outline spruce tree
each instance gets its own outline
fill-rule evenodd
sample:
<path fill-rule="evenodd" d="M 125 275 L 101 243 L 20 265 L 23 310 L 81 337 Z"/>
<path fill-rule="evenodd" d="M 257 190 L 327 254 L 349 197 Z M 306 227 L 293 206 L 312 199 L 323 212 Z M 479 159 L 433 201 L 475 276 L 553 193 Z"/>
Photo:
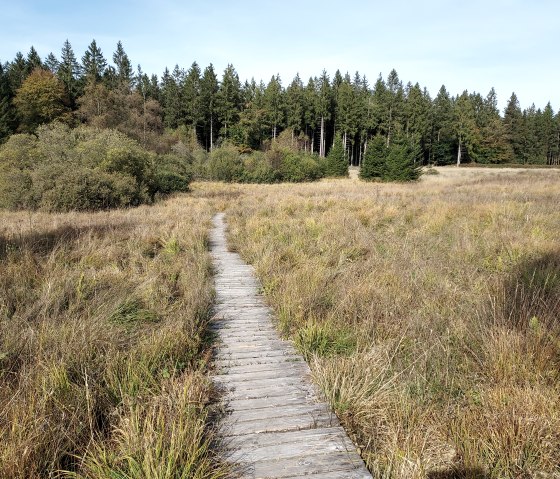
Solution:
<path fill-rule="evenodd" d="M 218 82 L 212 63 L 204 69 L 200 84 L 200 100 L 202 121 L 204 129 L 204 143 L 207 149 L 212 150 L 214 142 L 217 121 L 216 116 L 216 106 L 218 90 Z"/>
<path fill-rule="evenodd" d="M 95 38 L 88 47 L 82 59 L 82 65 L 84 74 L 87 82 L 92 83 L 100 82 L 107 66 L 107 62 L 103 55 L 101 49 L 97 46 Z"/>
<path fill-rule="evenodd" d="M 58 78 L 60 79 L 64 86 L 66 94 L 70 100 L 72 105 L 75 105 L 77 98 L 81 92 L 81 88 L 79 86 L 79 77 L 81 73 L 81 67 L 77 60 L 70 43 L 67 38 L 63 45 L 61 53 L 61 59 L 58 66 L 57 73 Z"/>
<path fill-rule="evenodd" d="M 392 181 L 405 182 L 417 180 L 420 176 L 421 172 L 421 162 L 419 161 L 420 149 L 418 143 L 401 135 L 394 138 L 388 149 L 387 155 L 385 159 L 385 165 L 383 173 L 381 177 L 383 181 Z"/>
<path fill-rule="evenodd" d="M 34 70 L 38 68 L 42 68 L 42 62 L 40 57 L 35 48 L 32 45 L 28 53 L 26 61 L 26 76 L 30 75 Z"/>
<path fill-rule="evenodd" d="M 329 177 L 348 177 L 348 164 L 345 153 L 343 142 L 340 135 L 336 135 L 333 147 L 330 150 L 326 158 L 325 167 L 325 175 Z"/>
<path fill-rule="evenodd" d="M 6 71 L 6 66 L 3 66 L 0 61 L 0 144 L 11 135 L 15 129 L 16 125 L 15 111 L 12 103 L 13 93 L 11 89 L 8 75 Z"/>
<path fill-rule="evenodd" d="M 115 65 L 116 69 L 116 76 L 118 84 L 127 90 L 129 90 L 132 88 L 133 78 L 133 69 L 130 60 L 128 56 L 125 52 L 120 39 L 117 44 L 117 48 L 113 55 L 113 61 Z"/>
<path fill-rule="evenodd" d="M 264 119 L 272 138 L 276 140 L 279 128 L 284 125 L 285 110 L 284 107 L 284 98 L 283 91 L 279 75 L 272 76 L 272 77 L 264 92 L 263 100 L 265 109 L 264 114 Z"/>
<path fill-rule="evenodd" d="M 44 63 L 43 67 L 51 72 L 51 73 L 56 74 L 58 70 L 59 63 L 58 60 L 55 55 L 51 52 L 52 53 L 49 53 Z"/>
<path fill-rule="evenodd" d="M 377 134 L 374 138 L 369 141 L 367 145 L 367 149 L 364 156 L 360 170 L 360 178 L 366 180 L 371 180 L 382 179 L 385 177 L 386 159 L 388 151 L 386 144 L 386 139 L 381 134 Z"/>
<path fill-rule="evenodd" d="M 219 122 L 222 126 L 221 130 L 225 138 L 228 138 L 229 130 L 238 120 L 241 107 L 241 86 L 238 74 L 232 64 L 228 64 L 223 74 L 216 98 L 216 108 Z"/>

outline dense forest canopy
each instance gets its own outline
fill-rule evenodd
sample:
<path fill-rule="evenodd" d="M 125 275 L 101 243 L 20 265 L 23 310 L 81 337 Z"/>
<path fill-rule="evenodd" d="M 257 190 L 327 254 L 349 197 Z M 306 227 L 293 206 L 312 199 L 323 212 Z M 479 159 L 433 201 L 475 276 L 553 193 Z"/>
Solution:
<path fill-rule="evenodd" d="M 161 153 L 169 152 L 172 140 L 162 140 L 163 131 L 186 129 L 207 151 L 226 141 L 246 151 L 264 149 L 283 132 L 288 132 L 292 143 L 305 152 L 326 156 L 339 136 L 348 163 L 360 165 L 370 143 L 376 136 L 383 136 L 387 146 L 403 137 L 417 146 L 423 164 L 449 164 L 454 162 L 552 164 L 560 164 L 560 113 L 555 113 L 550 103 L 542 108 L 532 107 L 522 110 L 513 92 L 502 115 L 498 108 L 496 92 L 492 89 L 485 95 L 466 91 L 454 97 L 443 85 L 434 97 L 417 83 L 403 83 L 394 69 L 384 78 L 381 74 L 372 84 L 357 71 L 353 76 L 338 71 L 331 77 L 326 71 L 305 81 L 297 75 L 286 87 L 278 74 L 267 82 L 250 80 L 241 81 L 233 65 L 229 64 L 220 77 L 211 64 L 203 69 L 195 62 L 186 70 L 176 65 L 172 71 L 166 69 L 160 77 L 146 74 L 139 64 L 135 70 L 120 41 L 109 63 L 94 39 L 79 60 L 67 39 L 59 57 L 51 53 L 43 60 L 33 46 L 26 55 L 18 52 L 13 60 L 0 65 L 0 143 L 14 133 L 33 133 L 39 125 L 57 120 L 74 127 L 84 123 L 94 127 L 116 129 L 138 141 L 143 147 Z"/>

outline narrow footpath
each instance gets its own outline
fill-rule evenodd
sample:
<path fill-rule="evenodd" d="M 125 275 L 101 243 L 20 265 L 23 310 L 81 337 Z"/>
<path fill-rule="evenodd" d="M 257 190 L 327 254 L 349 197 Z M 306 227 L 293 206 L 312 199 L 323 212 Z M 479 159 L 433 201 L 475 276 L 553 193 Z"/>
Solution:
<path fill-rule="evenodd" d="M 213 378 L 224 392 L 224 406 L 227 413 L 221 424 L 221 432 L 227 452 L 227 459 L 233 464 L 238 478 L 300 478 L 309 476 L 314 479 L 363 479 L 371 477 L 353 444 L 326 403 L 320 400 L 310 379 L 310 368 L 289 342 L 280 339 L 272 323 L 273 312 L 264 302 L 259 292 L 260 286 L 251 266 L 245 264 L 237 253 L 228 252 L 225 235 L 224 213 L 215 216 L 210 242 L 215 273 L 216 303 L 211 327 L 216 331 L 218 338 L 214 361 L 216 373 Z"/>

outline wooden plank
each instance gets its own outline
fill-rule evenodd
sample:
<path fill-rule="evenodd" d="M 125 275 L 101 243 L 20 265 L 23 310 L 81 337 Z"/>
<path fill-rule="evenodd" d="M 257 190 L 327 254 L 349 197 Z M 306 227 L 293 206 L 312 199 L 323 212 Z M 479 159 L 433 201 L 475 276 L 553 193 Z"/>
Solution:
<path fill-rule="evenodd" d="M 311 476 L 315 479 L 341 478 L 354 479 L 372 478 L 355 448 L 340 425 L 338 419 L 324 402 L 318 400 L 318 394 L 310 379 L 310 369 L 291 343 L 280 338 L 273 324 L 273 312 L 261 296 L 262 287 L 250 265 L 246 265 L 237 254 L 228 251 L 225 238 L 225 225 L 222 215 L 217 215 L 210 239 L 215 276 L 215 308 L 209 328 L 217 337 L 214 353 L 214 381 L 222 393 L 223 407 L 226 413 L 221 422 L 221 433 L 229 456 L 227 461 L 234 463 L 238 478 L 297 478 Z"/>

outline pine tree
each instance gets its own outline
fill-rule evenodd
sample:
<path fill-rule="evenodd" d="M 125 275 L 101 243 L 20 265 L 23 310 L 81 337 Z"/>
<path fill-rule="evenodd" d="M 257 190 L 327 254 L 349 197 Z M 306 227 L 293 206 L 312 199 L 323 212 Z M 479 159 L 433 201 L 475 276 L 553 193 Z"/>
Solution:
<path fill-rule="evenodd" d="M 419 160 L 420 150 L 418 143 L 413 140 L 409 139 L 401 135 L 394 138 L 388 149 L 387 155 L 385 159 L 385 167 L 381 178 L 385 181 L 392 181 L 405 182 L 417 180 L 421 174 L 421 164 Z"/>
<path fill-rule="evenodd" d="M 200 68 L 196 62 L 193 63 L 187 72 L 184 83 L 182 96 L 185 116 L 185 123 L 189 126 L 196 132 L 202 120 L 201 111 L 201 72 Z"/>
<path fill-rule="evenodd" d="M 345 150 L 340 135 L 336 135 L 333 147 L 329 151 L 326 158 L 325 175 L 331 177 L 348 177 L 348 162 L 346 159 Z"/>
<path fill-rule="evenodd" d="M 466 158 L 476 162 L 480 138 L 480 133 L 476 124 L 475 112 L 472 99 L 465 90 L 462 95 L 457 98 L 454 105 L 454 131 L 458 142 L 457 149 L 457 165 L 458 167 Z"/>
<path fill-rule="evenodd" d="M 342 136 L 343 149 L 345 157 L 348 149 L 348 143 L 352 141 L 357 132 L 356 99 L 355 90 L 347 73 L 337 88 L 335 102 L 335 131 Z"/>
<path fill-rule="evenodd" d="M 84 74 L 87 82 L 92 83 L 100 82 L 107 66 L 107 62 L 103 55 L 101 49 L 97 46 L 95 38 L 88 47 L 82 59 L 82 65 Z"/>
<path fill-rule="evenodd" d="M 380 134 L 378 134 L 368 142 L 368 147 L 364 156 L 360 170 L 360 178 L 366 180 L 382 179 L 385 177 L 386 165 L 386 160 L 388 152 L 388 149 L 386 145 L 386 138 Z"/>
<path fill-rule="evenodd" d="M 326 153 L 326 144 L 327 140 L 326 136 L 327 123 L 331 118 L 333 97 L 332 99 L 332 92 L 330 82 L 326 70 L 323 70 L 321 77 L 315 81 L 317 87 L 318 93 L 316 108 L 317 106 L 316 114 L 317 114 L 320 127 L 320 135 L 319 156 L 324 157 Z"/>
<path fill-rule="evenodd" d="M 182 102 L 182 90 L 185 73 L 177 64 L 172 73 L 166 68 L 162 77 L 161 92 L 161 98 L 164 116 L 164 125 L 168 128 L 175 128 L 184 123 L 183 107 Z"/>
<path fill-rule="evenodd" d="M 52 52 L 50 52 L 47 57 L 44 63 L 43 68 L 49 70 L 52 74 L 57 74 L 58 69 L 59 65 L 58 59 L 56 57 Z"/>
<path fill-rule="evenodd" d="M 26 69 L 26 76 L 30 75 L 35 69 L 43 67 L 41 59 L 37 52 L 32 45 L 30 49 L 27 56 L 26 63 L 25 71 Z"/>
<path fill-rule="evenodd" d="M 0 61 L 0 143 L 7 139 L 14 131 L 17 123 L 16 121 L 14 108 L 12 104 L 13 93 L 11 89 L 9 79 L 5 65 L 3 66 Z"/>
<path fill-rule="evenodd" d="M 8 65 L 7 71 L 8 79 L 9 77 L 11 91 L 14 92 L 18 90 L 27 76 L 27 64 L 25 59 L 22 53 L 18 52 L 16 55 L 14 60 Z"/>
<path fill-rule="evenodd" d="M 437 165 L 446 165 L 456 162 L 456 142 L 454 133 L 453 116 L 453 103 L 444 85 L 443 84 L 432 104 L 433 126 L 432 140 L 433 150 L 433 162 Z"/>
<path fill-rule="evenodd" d="M 63 45 L 61 53 L 61 60 L 58 67 L 57 74 L 58 78 L 60 79 L 64 86 L 66 94 L 70 100 L 72 106 L 74 106 L 77 98 L 81 92 L 81 88 L 79 86 L 79 77 L 81 73 L 81 67 L 77 60 L 70 43 L 67 38 Z"/>
<path fill-rule="evenodd" d="M 523 140 L 525 127 L 523 117 L 516 94 L 512 93 L 504 112 L 504 125 L 506 138 L 513 151 L 514 157 L 516 161 L 526 161 L 526 153 L 524 150 Z"/>
<path fill-rule="evenodd" d="M 224 71 L 216 98 L 216 108 L 218 119 L 222 126 L 222 131 L 224 138 L 228 138 L 228 128 L 230 128 L 237 122 L 241 108 L 241 86 L 238 75 L 233 65 L 229 64 Z"/>
<path fill-rule="evenodd" d="M 264 119 L 269 130 L 272 138 L 276 139 L 278 133 L 278 129 L 284 125 L 284 116 L 285 118 L 283 91 L 279 75 L 277 75 L 272 77 L 264 92 L 263 100 L 264 112 Z"/>
<path fill-rule="evenodd" d="M 209 66 L 205 68 L 200 84 L 200 95 L 201 113 L 204 132 L 205 145 L 207 149 L 212 150 L 214 142 L 216 126 L 217 122 L 216 117 L 216 106 L 218 90 L 218 82 L 212 63 Z"/>
<path fill-rule="evenodd" d="M 287 126 L 292 132 L 292 142 L 293 142 L 295 134 L 301 132 L 303 128 L 304 92 L 304 86 L 298 73 L 286 90 L 286 120 Z"/>
<path fill-rule="evenodd" d="M 117 44 L 117 48 L 113 55 L 113 61 L 116 67 L 116 77 L 119 85 L 123 87 L 128 91 L 132 88 L 133 80 L 134 77 L 133 73 L 133 69 L 130 60 L 128 56 L 125 52 L 120 39 Z"/>

